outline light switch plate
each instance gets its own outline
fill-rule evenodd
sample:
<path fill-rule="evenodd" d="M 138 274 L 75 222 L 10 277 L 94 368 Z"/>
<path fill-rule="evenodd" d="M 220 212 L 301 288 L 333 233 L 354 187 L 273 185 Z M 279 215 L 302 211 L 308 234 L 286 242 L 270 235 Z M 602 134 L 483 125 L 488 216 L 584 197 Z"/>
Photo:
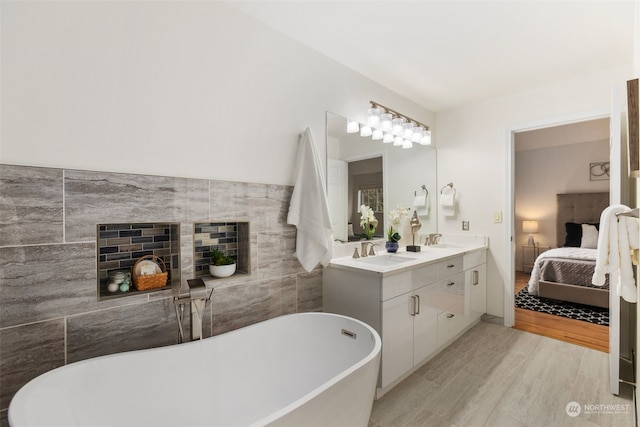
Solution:
<path fill-rule="evenodd" d="M 497 223 L 501 223 L 502 221 L 502 211 L 495 211 L 494 214 L 494 222 Z"/>
<path fill-rule="evenodd" d="M 464 231 L 468 231 L 469 229 L 469 221 L 462 221 L 462 230 Z"/>

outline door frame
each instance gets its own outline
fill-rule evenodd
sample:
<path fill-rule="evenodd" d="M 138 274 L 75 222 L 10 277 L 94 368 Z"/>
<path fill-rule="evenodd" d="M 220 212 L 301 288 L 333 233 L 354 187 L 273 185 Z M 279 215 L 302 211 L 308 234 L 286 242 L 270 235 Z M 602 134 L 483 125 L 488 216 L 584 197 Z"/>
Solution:
<path fill-rule="evenodd" d="M 574 123 L 612 117 L 612 109 L 597 109 L 577 113 L 540 119 L 508 126 L 505 133 L 506 157 L 507 164 L 505 178 L 507 190 L 505 203 L 507 213 L 504 227 L 505 247 L 510 249 L 506 252 L 505 266 L 507 270 L 504 291 L 504 305 L 503 310 L 505 327 L 514 327 L 515 319 L 515 293 L 514 289 L 515 279 L 515 263 L 516 245 L 514 240 L 515 234 L 515 133 L 558 126 Z M 611 148 L 610 157 L 616 151 Z M 612 175 L 611 183 L 615 182 Z M 613 161 L 611 165 L 613 171 Z M 610 192 L 612 189 L 610 184 Z"/>

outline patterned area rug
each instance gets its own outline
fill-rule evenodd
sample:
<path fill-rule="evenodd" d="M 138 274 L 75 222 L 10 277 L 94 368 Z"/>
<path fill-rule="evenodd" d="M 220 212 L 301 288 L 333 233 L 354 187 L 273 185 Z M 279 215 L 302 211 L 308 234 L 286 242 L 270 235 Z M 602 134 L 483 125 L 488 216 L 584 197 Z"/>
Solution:
<path fill-rule="evenodd" d="M 515 306 L 519 308 L 546 313 L 606 326 L 609 326 L 609 312 L 607 308 L 602 308 L 567 302 L 553 300 L 530 295 L 525 287 L 515 297 Z"/>

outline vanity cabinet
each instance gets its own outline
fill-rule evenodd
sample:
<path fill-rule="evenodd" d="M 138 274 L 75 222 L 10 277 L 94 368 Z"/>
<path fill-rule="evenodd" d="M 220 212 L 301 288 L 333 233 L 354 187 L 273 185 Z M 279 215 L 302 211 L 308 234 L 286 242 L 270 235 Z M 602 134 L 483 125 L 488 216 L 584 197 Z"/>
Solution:
<path fill-rule="evenodd" d="M 405 288 L 396 287 L 396 292 L 383 292 L 387 286 L 386 279 L 381 282 L 383 298 L 389 297 L 378 302 L 382 309 L 380 334 L 382 338 L 382 364 L 379 385 L 382 389 L 392 383 L 414 367 L 416 361 L 422 360 L 437 349 L 437 310 L 430 305 L 429 284 L 437 278 L 438 270 L 435 266 L 426 266 L 395 276 L 390 276 L 390 283 L 404 282 Z M 397 292 L 406 289 L 407 284 L 413 290 L 397 295 Z"/>
<path fill-rule="evenodd" d="M 486 288 L 485 279 L 486 249 L 430 261 L 414 267 L 387 273 L 380 273 L 362 269 L 342 268 L 330 265 L 323 273 L 323 299 L 324 311 L 351 316 L 367 323 L 377 330 L 382 339 L 381 369 L 378 384 L 378 397 L 436 354 L 477 320 L 484 312 Z"/>
<path fill-rule="evenodd" d="M 465 274 L 465 315 L 469 317 L 472 321 L 478 320 L 486 311 L 487 298 L 486 297 L 486 250 L 471 252 L 473 253 L 465 254 L 463 263 Z"/>

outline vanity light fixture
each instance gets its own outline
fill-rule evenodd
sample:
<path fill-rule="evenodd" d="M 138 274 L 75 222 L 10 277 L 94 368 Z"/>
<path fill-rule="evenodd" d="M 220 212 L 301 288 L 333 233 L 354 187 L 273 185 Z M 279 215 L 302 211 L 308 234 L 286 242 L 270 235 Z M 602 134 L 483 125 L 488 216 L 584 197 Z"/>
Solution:
<path fill-rule="evenodd" d="M 376 102 L 370 101 L 371 107 L 367 111 L 367 117 L 366 124 L 360 125 L 357 121 L 347 120 L 347 133 L 359 133 L 363 137 L 367 137 L 371 136 L 373 141 L 381 140 L 386 144 L 391 143 L 395 146 L 399 146 L 406 149 L 412 148 L 414 143 L 422 145 L 431 145 L 431 132 L 428 127 L 422 123 Z"/>
<path fill-rule="evenodd" d="M 361 131 L 361 136 L 372 136 L 372 139 L 377 140 L 382 139 L 383 143 L 392 143 L 406 149 L 412 148 L 414 142 L 423 145 L 431 145 L 431 133 L 428 126 L 396 111 L 373 101 L 370 101 L 371 107 L 367 111 L 367 122 L 365 132 Z"/>

